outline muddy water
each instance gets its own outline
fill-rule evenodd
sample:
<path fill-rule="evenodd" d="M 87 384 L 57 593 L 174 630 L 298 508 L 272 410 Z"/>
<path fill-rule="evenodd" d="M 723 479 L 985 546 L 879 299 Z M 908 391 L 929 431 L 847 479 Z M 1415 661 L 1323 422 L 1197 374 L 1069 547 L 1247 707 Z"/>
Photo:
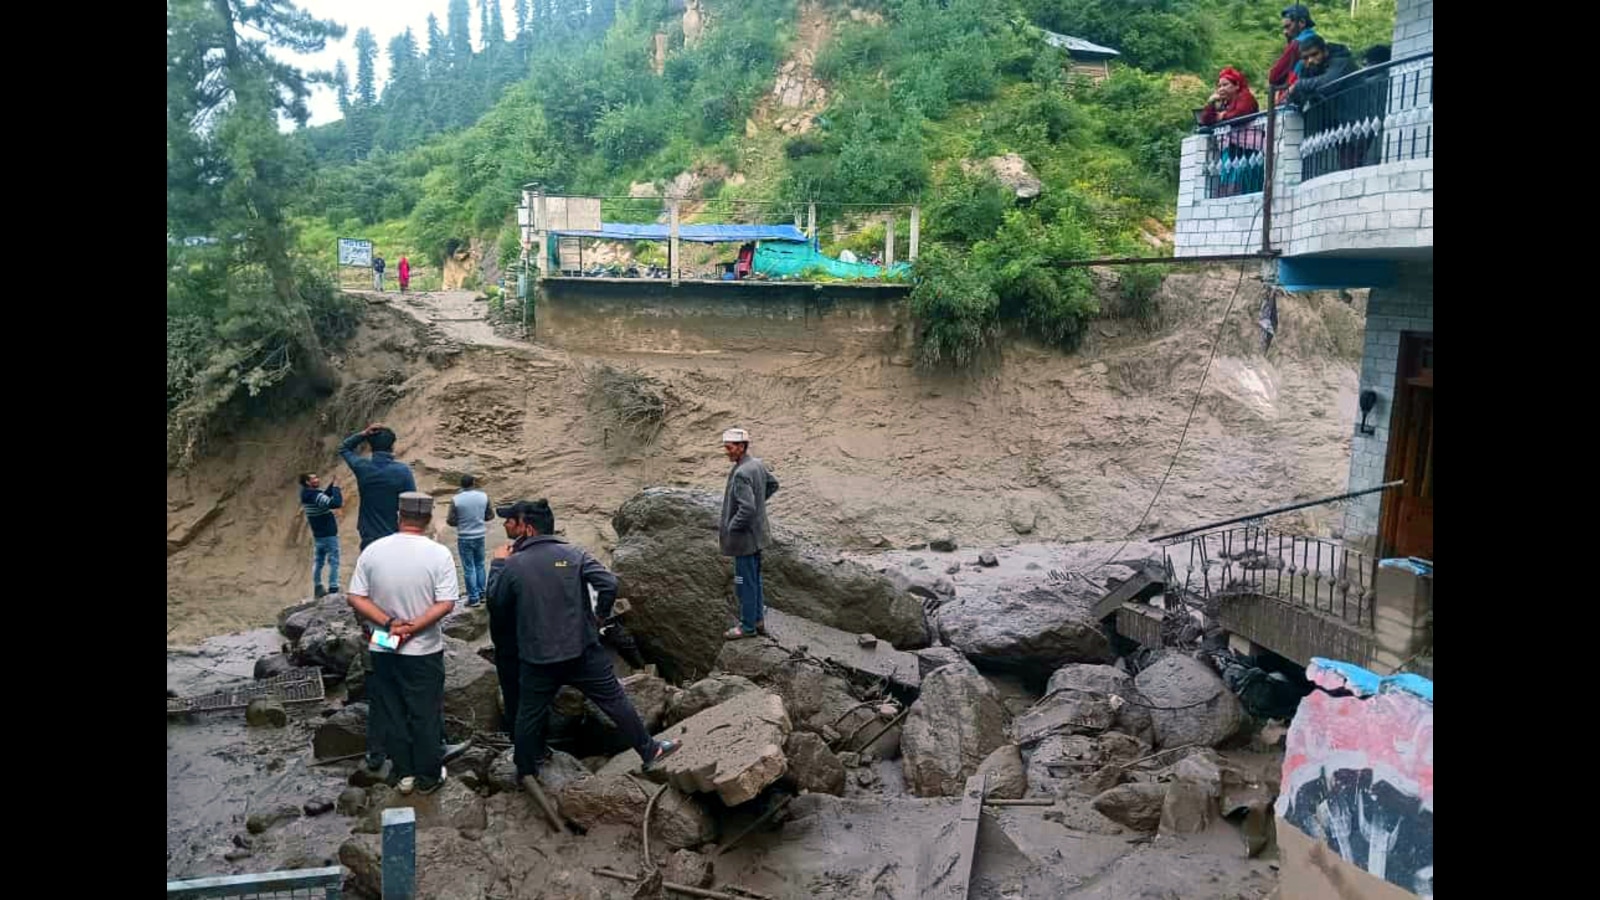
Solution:
<path fill-rule="evenodd" d="M 333 800 L 344 787 L 348 764 L 310 768 L 312 734 L 324 711 L 336 702 L 290 705 L 290 723 L 285 729 L 247 727 L 242 710 L 168 719 L 166 736 L 167 830 L 167 877 L 175 879 L 333 864 L 339 844 L 349 836 L 350 821 L 331 813 L 315 818 L 301 816 L 254 838 L 250 857 L 228 861 L 224 855 L 238 850 L 231 837 L 245 834 L 248 815 L 283 805 L 298 807 L 313 799 Z M 194 647 L 168 649 L 167 687 L 182 696 L 198 695 L 252 678 L 255 659 L 277 651 L 283 638 L 272 628 L 213 637 Z"/>

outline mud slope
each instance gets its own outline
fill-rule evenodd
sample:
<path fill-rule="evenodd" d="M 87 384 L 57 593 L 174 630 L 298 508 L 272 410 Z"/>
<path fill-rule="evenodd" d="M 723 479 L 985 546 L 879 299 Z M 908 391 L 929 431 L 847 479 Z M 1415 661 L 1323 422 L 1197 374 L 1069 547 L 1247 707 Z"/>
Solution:
<path fill-rule="evenodd" d="M 1015 340 L 982 375 L 961 378 L 924 376 L 910 365 L 910 324 L 900 306 L 783 316 L 770 310 L 594 302 L 553 307 L 538 345 L 486 338 L 482 323 L 460 321 L 474 305 L 465 295 L 421 295 L 402 305 L 377 304 L 340 366 L 347 382 L 340 396 L 292 421 L 261 423 L 237 435 L 189 473 L 168 473 L 168 643 L 268 624 L 287 600 L 309 589 L 310 539 L 296 503 L 295 474 L 307 468 L 340 475 L 354 506 L 359 500 L 335 451 L 341 436 L 377 417 L 399 431 L 399 455 L 415 467 L 420 488 L 446 498 L 463 470 L 477 474 L 492 497 L 548 496 L 568 538 L 609 553 L 611 514 L 630 493 L 653 483 L 721 488 L 727 467 L 716 439 L 725 426 L 742 424 L 784 485 L 771 513 L 833 545 L 857 549 L 913 543 L 941 525 L 970 542 L 1122 537 L 1138 520 L 1171 458 L 1225 307 L 1240 283 L 1236 271 L 1174 275 L 1163 289 L 1165 324 L 1151 332 L 1124 321 L 1098 321 L 1081 351 L 1070 356 Z M 1355 403 L 1361 312 L 1331 295 L 1283 299 L 1277 343 L 1262 356 L 1254 324 L 1260 284 L 1243 281 L 1182 454 L 1142 535 L 1338 490 L 1345 482 Z M 663 429 L 650 446 L 631 446 L 603 424 L 586 398 L 584 371 L 603 363 L 656 378 L 668 411 Z M 346 574 L 356 560 L 354 509 L 341 525 Z"/>

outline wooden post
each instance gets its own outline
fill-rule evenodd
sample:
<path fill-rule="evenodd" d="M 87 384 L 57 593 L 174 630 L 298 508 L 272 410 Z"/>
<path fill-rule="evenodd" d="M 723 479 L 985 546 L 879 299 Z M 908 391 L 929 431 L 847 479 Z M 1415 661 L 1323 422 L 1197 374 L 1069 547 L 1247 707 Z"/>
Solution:
<path fill-rule="evenodd" d="M 918 258 L 919 250 L 920 226 L 920 206 L 915 205 L 911 207 L 908 255 L 908 261 L 914 261 Z"/>
<path fill-rule="evenodd" d="M 892 267 L 894 263 L 894 232 L 895 222 L 892 214 L 885 219 L 885 239 L 884 268 Z"/>
<path fill-rule="evenodd" d="M 817 240 L 816 225 L 816 205 L 814 201 L 809 201 L 807 211 L 807 222 L 806 233 L 814 246 Z"/>
<path fill-rule="evenodd" d="M 669 199 L 670 211 L 670 229 L 669 266 L 672 286 L 678 286 L 680 278 L 679 223 L 679 202 L 677 198 Z"/>
<path fill-rule="evenodd" d="M 381 900 L 413 900 L 416 895 L 416 870 L 415 847 L 416 832 L 415 811 L 413 807 L 397 807 L 382 811 L 381 863 Z"/>

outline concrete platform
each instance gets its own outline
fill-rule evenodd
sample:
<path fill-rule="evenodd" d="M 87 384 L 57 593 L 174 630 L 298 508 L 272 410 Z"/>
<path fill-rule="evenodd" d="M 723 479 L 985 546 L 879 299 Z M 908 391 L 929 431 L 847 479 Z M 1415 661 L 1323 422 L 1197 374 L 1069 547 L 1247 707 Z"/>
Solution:
<path fill-rule="evenodd" d="M 794 650 L 805 644 L 809 655 L 835 663 L 870 679 L 885 678 L 895 686 L 916 690 L 920 688 L 921 676 L 918 657 L 911 652 L 897 650 L 886 641 L 880 640 L 871 648 L 859 646 L 858 635 L 824 625 L 768 607 L 766 614 L 766 624 L 771 637 L 784 648 Z"/>

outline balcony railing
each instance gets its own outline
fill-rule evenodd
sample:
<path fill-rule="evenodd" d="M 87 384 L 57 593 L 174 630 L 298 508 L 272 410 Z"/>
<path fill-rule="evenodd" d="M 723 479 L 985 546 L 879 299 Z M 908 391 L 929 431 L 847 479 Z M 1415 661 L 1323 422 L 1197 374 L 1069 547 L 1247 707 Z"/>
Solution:
<path fill-rule="evenodd" d="M 1200 129 L 1208 135 L 1205 167 L 1205 199 L 1211 199 L 1262 193 L 1265 168 L 1264 151 L 1267 126 L 1267 113 L 1252 114 Z"/>
<path fill-rule="evenodd" d="M 1428 52 L 1365 68 L 1330 83 L 1317 97 L 1303 103 L 1304 135 L 1300 148 L 1303 181 L 1334 172 L 1391 162 L 1432 157 L 1433 115 L 1432 52 Z"/>
<path fill-rule="evenodd" d="M 1166 555 L 1173 574 L 1186 592 L 1203 599 L 1242 594 L 1256 594 L 1326 614 L 1354 626 L 1370 630 L 1375 626 L 1374 606 L 1377 559 L 1333 540 L 1289 534 L 1257 523 L 1189 536 L 1184 543 L 1169 547 Z"/>

